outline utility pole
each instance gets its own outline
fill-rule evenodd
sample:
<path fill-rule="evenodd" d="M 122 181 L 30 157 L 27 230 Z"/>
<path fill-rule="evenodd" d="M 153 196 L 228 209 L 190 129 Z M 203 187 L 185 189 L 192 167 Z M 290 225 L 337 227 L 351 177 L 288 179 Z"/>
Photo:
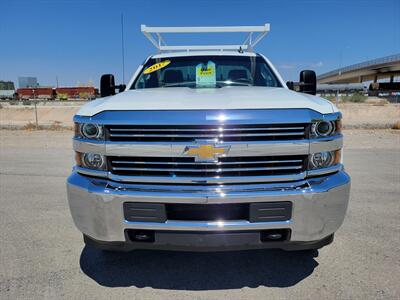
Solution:
<path fill-rule="evenodd" d="M 39 129 L 38 121 L 37 106 L 37 102 L 38 101 L 34 100 L 34 104 L 35 116 L 35 121 L 36 129 Z"/>

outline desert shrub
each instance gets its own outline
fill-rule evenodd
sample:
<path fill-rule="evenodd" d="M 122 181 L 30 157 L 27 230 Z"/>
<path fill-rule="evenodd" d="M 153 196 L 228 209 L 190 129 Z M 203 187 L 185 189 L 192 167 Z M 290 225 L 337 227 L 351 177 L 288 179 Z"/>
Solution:
<path fill-rule="evenodd" d="M 38 128 L 35 126 L 37 125 L 31 122 L 28 122 L 28 123 L 24 125 L 21 129 L 24 130 L 33 130 L 40 129 L 40 127 Z"/>
<path fill-rule="evenodd" d="M 57 131 L 57 130 L 61 130 L 64 128 L 61 126 L 61 122 L 57 121 L 54 121 L 50 126 L 48 129 L 48 130 L 52 130 Z"/>
<path fill-rule="evenodd" d="M 81 92 L 80 94 L 79 92 L 79 98 L 82 99 L 88 99 L 89 97 L 89 93 L 85 92 Z"/>
<path fill-rule="evenodd" d="M 67 94 L 59 93 L 57 95 L 57 99 L 63 101 L 68 100 L 68 96 Z"/>
<path fill-rule="evenodd" d="M 348 102 L 359 103 L 366 102 L 364 101 L 368 98 L 366 96 L 358 92 L 356 92 L 351 95 L 347 96 L 342 96 L 342 101 L 344 102 Z"/>
<path fill-rule="evenodd" d="M 331 95 L 324 97 L 331 102 L 336 102 L 336 97 L 337 96 Z"/>

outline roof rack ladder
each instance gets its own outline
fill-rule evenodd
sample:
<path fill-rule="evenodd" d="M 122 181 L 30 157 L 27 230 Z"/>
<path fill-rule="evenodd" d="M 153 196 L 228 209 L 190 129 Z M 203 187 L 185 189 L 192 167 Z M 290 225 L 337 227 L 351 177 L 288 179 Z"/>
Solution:
<path fill-rule="evenodd" d="M 228 26 L 206 27 L 149 27 L 145 25 L 141 25 L 141 31 L 160 52 L 167 51 L 193 51 L 216 50 L 232 50 L 245 51 L 243 50 L 253 51 L 254 47 L 262 40 L 270 30 L 270 24 L 266 24 L 262 26 Z M 188 45 L 184 46 L 176 45 L 167 45 L 162 35 L 168 33 L 244 33 L 248 33 L 248 36 L 242 44 L 234 45 Z M 253 37 L 254 33 L 258 33 L 257 37 Z"/>

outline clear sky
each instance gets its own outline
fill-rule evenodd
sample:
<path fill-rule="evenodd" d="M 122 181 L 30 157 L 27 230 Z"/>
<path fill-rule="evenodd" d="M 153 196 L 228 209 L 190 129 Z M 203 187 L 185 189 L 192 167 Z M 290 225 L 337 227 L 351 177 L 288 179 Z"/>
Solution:
<path fill-rule="evenodd" d="M 299 71 L 303 69 L 314 69 L 318 74 L 343 66 L 400 52 L 400 0 L 300 0 L 296 1 L 282 0 L 249 1 L 243 0 L 199 0 L 193 1 L 129 0 L 0 0 L 0 80 L 11 80 L 17 83 L 17 76 L 36 76 L 41 85 L 56 85 L 56 75 L 61 86 L 75 85 L 79 82 L 86 83 L 91 79 L 97 87 L 101 73 L 114 73 L 118 82 L 122 82 L 121 44 L 121 13 L 124 13 L 125 47 L 125 76 L 127 82 L 138 65 L 150 54 L 156 50 L 140 32 L 140 24 L 151 26 L 195 26 L 254 25 L 271 24 L 271 32 L 255 49 L 264 54 L 276 65 L 285 80 L 297 80 Z M 221 36 L 217 34 L 212 36 L 181 36 L 177 39 L 167 36 L 172 43 L 235 43 L 243 41 L 244 35 L 235 35 Z"/>

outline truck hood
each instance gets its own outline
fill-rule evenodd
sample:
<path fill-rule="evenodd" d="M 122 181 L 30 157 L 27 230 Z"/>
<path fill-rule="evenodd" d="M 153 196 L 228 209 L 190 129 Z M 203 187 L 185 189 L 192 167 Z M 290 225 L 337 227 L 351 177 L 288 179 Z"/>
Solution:
<path fill-rule="evenodd" d="M 238 109 L 302 109 L 307 108 L 318 112 L 324 114 L 336 112 L 337 108 L 330 102 L 322 98 L 306 94 L 295 92 L 285 88 L 259 87 L 236 87 L 229 87 L 206 89 L 197 89 L 181 87 L 158 88 L 129 90 L 113 96 L 101 98 L 90 102 L 81 107 L 77 114 L 83 116 L 92 116 L 103 111 L 140 110 L 215 110 Z"/>

